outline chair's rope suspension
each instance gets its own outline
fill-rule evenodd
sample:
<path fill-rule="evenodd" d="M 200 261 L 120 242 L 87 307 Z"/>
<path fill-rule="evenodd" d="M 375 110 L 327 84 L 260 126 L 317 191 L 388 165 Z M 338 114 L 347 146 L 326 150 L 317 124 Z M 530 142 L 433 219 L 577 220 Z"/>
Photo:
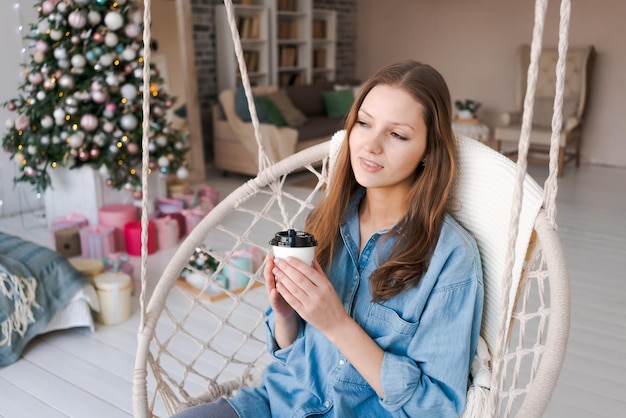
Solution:
<path fill-rule="evenodd" d="M 551 226 L 556 228 L 556 197 L 558 188 L 557 179 L 558 174 L 559 134 L 563 122 L 562 113 L 564 91 L 566 72 L 566 67 L 568 44 L 568 38 L 571 8 L 571 0 L 562 0 L 560 11 L 559 41 L 558 46 L 559 57 L 557 62 L 556 71 L 556 81 L 555 98 L 553 110 L 552 129 L 550 148 L 550 166 L 549 175 L 544 185 L 544 202 L 547 216 Z"/>
<path fill-rule="evenodd" d="M 518 226 L 523 196 L 523 180 L 527 170 L 527 157 L 529 146 L 530 131 L 534 104 L 535 92 L 538 75 L 538 63 L 541 52 L 543 33 L 547 4 L 547 0 L 536 0 L 535 7 L 534 24 L 530 56 L 530 64 L 528 70 L 526 92 L 524 100 L 523 117 L 520 137 L 518 145 L 518 154 L 515 187 L 512 200 L 511 215 L 509 226 L 509 237 L 507 253 L 502 281 L 502 290 L 500 308 L 500 320 L 497 343 L 493 354 L 491 390 L 489 400 L 489 411 L 492 416 L 496 416 L 500 409 L 500 398 L 499 394 L 501 389 L 504 360 L 508 338 L 510 302 L 511 298 L 512 275 L 515 258 L 515 246 L 518 234 Z"/>

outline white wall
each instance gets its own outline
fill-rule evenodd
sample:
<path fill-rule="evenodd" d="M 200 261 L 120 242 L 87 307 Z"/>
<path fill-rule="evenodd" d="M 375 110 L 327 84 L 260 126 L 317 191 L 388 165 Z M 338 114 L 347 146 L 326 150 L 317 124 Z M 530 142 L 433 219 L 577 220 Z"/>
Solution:
<path fill-rule="evenodd" d="M 362 0 L 358 2 L 357 65 L 357 77 L 363 79 L 382 66 L 391 62 L 411 58 L 430 64 L 439 70 L 448 82 L 453 99 L 475 98 L 484 104 L 478 115 L 492 128 L 498 124 L 500 112 L 514 109 L 515 91 L 515 50 L 518 45 L 532 41 L 534 1 L 502 0 L 384 0 Z M 583 133 L 582 156 L 584 162 L 607 165 L 626 167 L 626 135 L 622 122 L 626 108 L 626 49 L 623 44 L 626 37 L 626 0 L 575 0 L 572 7 L 569 42 L 571 47 L 593 44 L 597 52 L 587 117 Z M 545 46 L 556 46 L 558 38 L 559 1 L 550 1 L 548 10 L 543 41 Z"/>
<path fill-rule="evenodd" d="M 34 9 L 35 0 L 8 0 L 0 3 L 0 57 L 2 65 L 0 65 L 0 103 L 4 103 L 6 100 L 17 97 L 17 87 L 21 81 L 20 76 L 21 71 L 22 55 L 21 49 L 27 45 L 21 36 L 27 34 L 30 29 L 30 22 L 36 21 L 36 13 Z M 43 200 L 37 198 L 29 185 L 13 186 L 13 178 L 17 172 L 14 163 L 9 159 L 9 155 L 0 148 L 0 199 L 3 203 L 0 207 L 0 216 L 12 214 L 30 208 L 42 208 Z M 5 133 L 5 121 L 10 118 L 15 119 L 16 112 L 10 112 L 5 108 L 0 108 L 0 132 Z M 19 30 L 19 24 L 23 25 L 22 31 Z"/>

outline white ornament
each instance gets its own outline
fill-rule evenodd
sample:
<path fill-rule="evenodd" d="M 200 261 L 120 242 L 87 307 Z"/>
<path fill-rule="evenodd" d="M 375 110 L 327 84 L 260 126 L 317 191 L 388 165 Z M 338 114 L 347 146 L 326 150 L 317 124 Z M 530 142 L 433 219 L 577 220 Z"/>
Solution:
<path fill-rule="evenodd" d="M 36 95 L 37 100 L 41 101 L 45 99 L 46 95 L 44 91 L 38 91 Z"/>
<path fill-rule="evenodd" d="M 161 135 L 159 135 L 155 140 L 158 145 L 162 147 L 166 146 L 167 144 L 167 139 L 165 136 Z"/>
<path fill-rule="evenodd" d="M 87 22 L 87 18 L 85 15 L 85 13 L 79 10 L 74 10 L 74 11 L 70 13 L 68 17 L 68 21 L 69 25 L 73 28 L 79 29 L 83 28 L 86 24 Z"/>
<path fill-rule="evenodd" d="M 131 18 L 131 19 L 134 23 L 139 25 L 140 24 L 143 22 L 143 14 L 138 10 L 136 10 L 132 13 Z"/>
<path fill-rule="evenodd" d="M 67 57 L 67 51 L 66 49 L 62 47 L 57 47 L 59 48 L 55 48 L 54 53 L 55 58 L 58 60 L 66 59 Z"/>
<path fill-rule="evenodd" d="M 130 114 L 125 114 L 127 115 L 123 115 L 120 119 L 120 127 L 125 130 L 129 131 L 135 129 L 138 125 L 138 121 L 136 117 L 134 115 Z"/>
<path fill-rule="evenodd" d="M 159 166 L 160 167 L 168 167 L 170 162 L 168 158 L 164 156 L 160 156 L 157 162 L 157 163 Z"/>
<path fill-rule="evenodd" d="M 59 2 L 57 5 L 57 10 L 62 13 L 64 13 L 67 9 L 67 5 L 64 3 L 63 2 Z"/>
<path fill-rule="evenodd" d="M 6 128 L 8 129 L 12 129 L 15 125 L 15 124 L 14 120 L 10 119 L 7 119 L 5 123 Z"/>
<path fill-rule="evenodd" d="M 28 76 L 28 81 L 31 83 L 36 85 L 41 83 L 43 80 L 43 76 L 40 72 L 36 72 L 34 73 L 30 73 Z"/>
<path fill-rule="evenodd" d="M 72 56 L 71 61 L 72 66 L 77 68 L 81 68 L 82 69 L 86 64 L 86 60 L 84 56 L 80 54 L 75 54 L 77 55 Z"/>
<path fill-rule="evenodd" d="M 104 140 L 105 140 L 103 136 L 98 134 L 97 134 L 93 136 L 93 140 L 96 145 L 101 146 L 104 144 Z"/>
<path fill-rule="evenodd" d="M 133 100 L 137 95 L 137 88 L 135 85 L 131 84 L 126 84 L 121 87 L 120 91 L 122 95 L 122 97 L 126 98 L 128 100 Z"/>
<path fill-rule="evenodd" d="M 63 36 L 63 32 L 59 30 L 51 30 L 49 34 L 50 38 L 54 41 L 59 41 Z"/>
<path fill-rule="evenodd" d="M 71 134 L 73 135 L 69 136 L 68 141 L 69 145 L 73 148 L 77 148 L 81 146 L 84 142 L 83 138 L 81 138 L 81 136 L 77 134 Z"/>
<path fill-rule="evenodd" d="M 126 35 L 130 38 L 134 38 L 138 36 L 140 32 L 140 29 L 138 25 L 134 23 L 129 23 L 124 27 L 124 31 Z"/>
<path fill-rule="evenodd" d="M 105 44 L 110 47 L 114 47 L 118 45 L 119 41 L 118 36 L 113 32 L 107 32 L 105 36 L 104 41 Z"/>
<path fill-rule="evenodd" d="M 73 77 L 69 75 L 65 74 L 58 80 L 60 86 L 66 89 L 72 89 L 75 85 Z"/>
<path fill-rule="evenodd" d="M 100 13 L 96 11 L 91 11 L 88 13 L 88 17 L 89 23 L 93 26 L 94 26 L 98 25 L 101 21 L 102 19 Z"/>
<path fill-rule="evenodd" d="M 176 174 L 179 179 L 187 179 L 189 175 L 189 172 L 187 168 L 185 167 L 181 167 L 177 170 Z"/>
<path fill-rule="evenodd" d="M 48 15 L 54 11 L 55 5 L 56 4 L 49 0 L 47 0 L 42 3 L 42 10 L 43 14 Z"/>
<path fill-rule="evenodd" d="M 119 85 L 119 81 L 115 73 L 108 73 L 106 76 L 105 80 L 108 85 L 114 87 Z"/>
<path fill-rule="evenodd" d="M 33 155 L 37 154 L 38 151 L 36 146 L 34 145 L 29 145 L 27 148 L 27 150 L 28 154 Z"/>
<path fill-rule="evenodd" d="M 89 4 L 92 1 L 90 0 L 74 0 L 74 4 L 75 3 L 82 6 Z"/>
<path fill-rule="evenodd" d="M 104 54 L 99 58 L 99 62 L 102 66 L 106 67 L 110 66 L 113 62 L 113 56 L 110 54 Z"/>
<path fill-rule="evenodd" d="M 39 22 L 37 26 L 37 32 L 42 35 L 46 33 L 49 30 L 50 26 L 48 20 L 46 20 L 44 19 Z"/>
<path fill-rule="evenodd" d="M 48 145 L 50 142 L 50 137 L 46 135 L 42 136 L 40 141 L 42 145 Z"/>
<path fill-rule="evenodd" d="M 52 138 L 52 143 L 55 144 L 59 144 L 61 142 L 61 138 L 58 136 L 54 135 Z"/>
<path fill-rule="evenodd" d="M 58 61 L 58 66 L 63 69 L 68 69 L 70 64 L 68 60 L 64 59 Z"/>
<path fill-rule="evenodd" d="M 155 152 L 156 150 L 156 145 L 152 142 L 150 142 L 149 145 L 149 152 Z"/>
<path fill-rule="evenodd" d="M 111 30 L 118 30 L 123 26 L 124 22 L 124 20 L 121 14 L 116 12 L 108 12 L 105 17 L 104 20 L 106 26 Z"/>
<path fill-rule="evenodd" d="M 48 51 L 49 49 L 50 48 L 48 43 L 42 40 L 38 40 L 35 45 L 35 48 L 36 50 L 44 53 Z"/>
<path fill-rule="evenodd" d="M 143 69 L 141 68 L 137 68 L 133 70 L 133 75 L 140 80 L 143 80 Z"/>
<path fill-rule="evenodd" d="M 108 121 L 103 124 L 103 130 L 107 133 L 113 132 L 114 126 L 110 121 L 109 123 Z"/>
<path fill-rule="evenodd" d="M 48 115 L 45 115 L 41 120 L 41 124 L 42 128 L 47 129 L 51 128 L 53 126 L 54 122 L 52 117 Z"/>
<path fill-rule="evenodd" d="M 136 57 L 136 51 L 131 48 L 125 48 L 120 57 L 126 61 L 133 61 Z"/>

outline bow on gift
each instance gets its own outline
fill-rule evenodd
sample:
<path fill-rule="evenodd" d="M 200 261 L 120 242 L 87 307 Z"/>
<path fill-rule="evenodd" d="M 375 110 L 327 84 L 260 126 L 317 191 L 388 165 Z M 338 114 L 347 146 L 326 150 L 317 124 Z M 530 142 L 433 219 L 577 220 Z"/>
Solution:
<path fill-rule="evenodd" d="M 103 262 L 105 270 L 113 272 L 120 272 L 123 264 L 129 261 L 129 256 L 125 253 L 112 253 L 103 259 Z"/>

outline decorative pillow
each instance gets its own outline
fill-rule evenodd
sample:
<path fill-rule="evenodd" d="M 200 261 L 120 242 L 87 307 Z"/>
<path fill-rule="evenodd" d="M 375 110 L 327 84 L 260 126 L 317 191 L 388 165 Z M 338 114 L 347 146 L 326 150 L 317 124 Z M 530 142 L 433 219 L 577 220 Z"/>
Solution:
<path fill-rule="evenodd" d="M 235 111 L 238 116 L 245 122 L 251 122 L 251 118 L 249 110 L 248 105 L 247 99 L 245 95 L 245 91 L 242 83 L 239 83 L 237 89 L 235 100 Z M 258 99 L 258 97 L 254 97 L 254 102 L 258 118 L 260 123 L 271 123 L 265 112 L 265 110 L 262 104 Z"/>
<path fill-rule="evenodd" d="M 552 124 L 553 104 L 555 99 L 551 98 L 536 98 L 535 101 L 533 115 L 533 125 L 538 127 L 547 128 L 551 128 Z M 578 100 L 575 98 L 564 98 L 563 103 L 562 113 L 563 127 L 569 117 L 575 116 L 578 108 Z"/>
<path fill-rule="evenodd" d="M 276 126 L 281 127 L 286 125 L 286 122 L 281 113 L 269 97 L 265 96 L 260 96 L 255 98 L 255 102 L 256 102 L 261 106 L 257 106 L 258 108 L 262 108 L 265 115 L 270 123 Z"/>
<path fill-rule="evenodd" d="M 286 124 L 292 127 L 296 128 L 303 125 L 306 121 L 306 117 L 293 103 L 285 90 L 281 89 L 271 93 L 266 96 L 274 105 L 278 110 L 284 119 Z"/>
<path fill-rule="evenodd" d="M 349 111 L 354 101 L 354 93 L 352 89 L 343 90 L 325 91 L 322 93 L 327 115 L 332 118 L 338 118 L 345 117 Z"/>

